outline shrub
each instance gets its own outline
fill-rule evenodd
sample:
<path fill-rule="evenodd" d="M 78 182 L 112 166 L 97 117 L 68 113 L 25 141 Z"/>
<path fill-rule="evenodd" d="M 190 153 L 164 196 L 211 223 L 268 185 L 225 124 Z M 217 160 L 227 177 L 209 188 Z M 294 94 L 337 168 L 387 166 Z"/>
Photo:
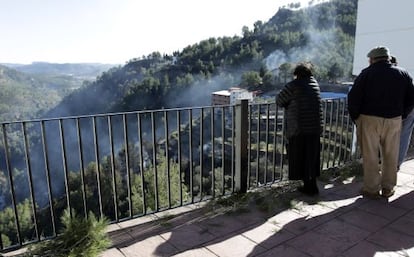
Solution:
<path fill-rule="evenodd" d="M 77 216 L 72 210 L 72 218 L 68 209 L 66 209 L 61 218 L 63 226 L 62 232 L 55 238 L 51 240 L 42 242 L 28 248 L 28 253 L 24 256 L 31 257 L 39 256 L 46 257 L 96 257 L 110 245 L 110 240 L 105 231 L 108 223 L 107 219 L 98 220 L 91 211 L 88 218 Z"/>

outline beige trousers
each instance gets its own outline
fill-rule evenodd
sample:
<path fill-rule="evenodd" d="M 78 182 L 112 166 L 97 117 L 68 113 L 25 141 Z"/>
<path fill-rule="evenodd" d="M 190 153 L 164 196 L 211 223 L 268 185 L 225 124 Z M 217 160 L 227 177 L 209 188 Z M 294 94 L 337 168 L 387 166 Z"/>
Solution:
<path fill-rule="evenodd" d="M 362 155 L 364 175 L 363 182 L 363 190 L 367 192 L 374 193 L 378 192 L 382 189 L 393 189 L 396 184 L 397 178 L 397 171 L 400 136 L 402 120 L 401 121 L 401 116 L 394 118 L 383 118 L 375 116 L 364 115 L 360 115 L 356 121 L 358 142 L 360 146 Z"/>

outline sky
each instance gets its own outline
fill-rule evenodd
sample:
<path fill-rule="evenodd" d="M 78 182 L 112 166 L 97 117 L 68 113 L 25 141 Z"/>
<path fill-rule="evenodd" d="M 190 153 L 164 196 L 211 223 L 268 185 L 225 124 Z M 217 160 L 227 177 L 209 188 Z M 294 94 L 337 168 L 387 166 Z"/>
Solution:
<path fill-rule="evenodd" d="M 276 13 L 279 7 L 292 3 L 300 2 L 302 6 L 306 6 L 312 0 L 211 0 L 207 1 L 185 0 L 33 0 L 0 0 L 0 63 L 14 63 L 27 64 L 40 61 L 58 63 L 93 63 L 124 64 L 131 59 L 146 56 L 155 51 L 165 54 L 171 54 L 175 51 L 180 51 L 187 46 L 212 37 L 217 37 L 241 35 L 243 25 L 252 29 L 255 22 L 259 20 L 266 22 Z"/>

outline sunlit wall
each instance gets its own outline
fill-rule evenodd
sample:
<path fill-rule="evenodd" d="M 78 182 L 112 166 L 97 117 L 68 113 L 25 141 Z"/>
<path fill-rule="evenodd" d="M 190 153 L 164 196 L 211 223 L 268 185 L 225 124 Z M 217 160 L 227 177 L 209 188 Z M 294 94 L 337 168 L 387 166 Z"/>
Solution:
<path fill-rule="evenodd" d="M 369 50 L 376 46 L 383 45 L 389 47 L 392 55 L 396 55 L 399 65 L 405 68 L 414 76 L 414 0 L 359 0 L 358 4 L 357 23 L 355 39 L 355 47 L 353 67 L 353 74 L 358 75 L 362 69 L 368 66 L 368 61 L 367 54 Z"/>

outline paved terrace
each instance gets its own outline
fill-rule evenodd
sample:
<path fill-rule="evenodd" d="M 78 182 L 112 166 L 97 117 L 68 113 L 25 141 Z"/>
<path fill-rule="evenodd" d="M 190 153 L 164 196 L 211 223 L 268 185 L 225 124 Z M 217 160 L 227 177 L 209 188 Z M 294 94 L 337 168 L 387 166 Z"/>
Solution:
<path fill-rule="evenodd" d="M 260 256 L 308 257 L 349 256 L 414 256 L 414 160 L 404 162 L 398 176 L 398 181 L 395 195 L 388 199 L 384 198 L 377 200 L 362 198 L 359 191 L 363 182 L 356 180 L 349 180 L 342 183 L 320 183 L 321 193 L 315 198 L 303 196 L 298 193 L 291 193 L 294 203 L 289 207 L 287 203 L 273 210 L 261 211 L 257 208 L 229 213 L 221 213 L 210 208 L 199 206 L 191 206 L 111 226 L 110 234 L 114 245 L 101 256 L 104 257 L 167 256 L 204 256 L 208 257 Z"/>
<path fill-rule="evenodd" d="M 398 183 L 395 195 L 388 199 L 384 198 L 373 200 L 361 197 L 359 193 L 362 184 L 360 180 L 347 180 L 342 183 L 320 183 L 321 191 L 319 197 L 307 197 L 295 192 L 282 193 L 279 206 L 263 211 L 257 201 L 250 209 L 224 213 L 218 208 L 213 211 L 212 206 L 192 205 L 110 226 L 109 233 L 113 242 L 112 247 L 102 254 L 101 257 L 172 256 L 204 256 L 208 257 L 243 256 L 324 257 L 333 256 L 337 257 L 400 256 L 414 256 L 414 160 L 404 162 L 398 176 Z M 289 195 L 290 204 L 282 195 Z M 265 196 L 264 201 L 269 200 Z"/>

